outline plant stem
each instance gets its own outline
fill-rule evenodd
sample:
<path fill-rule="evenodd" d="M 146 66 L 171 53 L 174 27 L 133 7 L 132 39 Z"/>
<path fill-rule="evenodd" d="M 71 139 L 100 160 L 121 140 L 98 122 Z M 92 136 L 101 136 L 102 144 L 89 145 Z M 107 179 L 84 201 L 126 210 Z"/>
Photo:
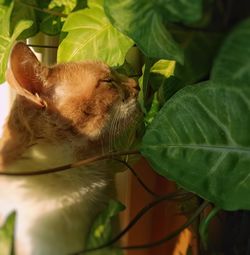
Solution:
<path fill-rule="evenodd" d="M 114 157 L 128 155 L 140 154 L 140 152 L 136 150 L 132 151 L 116 152 L 115 152 L 97 156 L 82 160 L 72 163 L 57 167 L 40 170 L 37 170 L 32 172 L 28 171 L 20 172 L 0 172 L 0 175 L 12 177 L 10 176 L 31 176 L 42 175 L 59 172 L 67 170 L 72 168 L 76 168 L 81 166 L 90 164 L 95 162 L 98 161 L 110 159 L 113 159 Z"/>
<path fill-rule="evenodd" d="M 136 249 L 144 249 L 151 248 L 157 246 L 159 246 L 179 235 L 182 231 L 192 224 L 204 209 L 208 206 L 209 202 L 208 201 L 204 201 L 203 203 L 195 212 L 186 222 L 185 224 L 184 224 L 179 228 L 170 234 L 161 239 L 151 243 L 139 245 L 126 246 L 122 246 L 118 248 L 129 250 Z"/>
<path fill-rule="evenodd" d="M 215 207 L 214 207 L 208 215 L 207 217 L 202 220 L 199 226 L 199 233 L 201 238 L 202 244 L 203 245 L 205 249 L 207 249 L 208 235 L 208 228 L 212 219 L 216 216 L 219 211 L 221 211 L 221 208 Z"/>
<path fill-rule="evenodd" d="M 67 15 L 62 13 L 57 12 L 52 10 L 47 9 L 43 9 L 36 6 L 32 4 L 30 4 L 20 1 L 18 1 L 19 3 L 28 7 L 33 8 L 33 9 L 38 11 L 41 12 L 53 15 L 53 16 L 62 17 L 67 17 Z"/>
<path fill-rule="evenodd" d="M 179 197 L 186 195 L 186 192 L 181 191 L 172 193 L 159 197 L 141 209 L 137 214 L 123 230 L 112 239 L 108 242 L 104 244 L 97 247 L 87 249 L 71 254 L 72 255 L 79 255 L 87 253 L 96 251 L 105 248 L 109 247 L 121 239 L 121 237 L 125 235 L 148 211 L 160 203 L 167 200 L 174 200 Z M 118 248 L 126 249 L 129 247 L 119 247 Z"/>
<path fill-rule="evenodd" d="M 140 184 L 144 189 L 146 191 L 152 196 L 155 197 L 159 197 L 161 196 L 157 194 L 149 188 L 148 187 L 141 179 L 136 172 L 128 163 L 124 161 L 119 159 L 115 159 L 115 160 L 124 164 L 132 173 Z"/>

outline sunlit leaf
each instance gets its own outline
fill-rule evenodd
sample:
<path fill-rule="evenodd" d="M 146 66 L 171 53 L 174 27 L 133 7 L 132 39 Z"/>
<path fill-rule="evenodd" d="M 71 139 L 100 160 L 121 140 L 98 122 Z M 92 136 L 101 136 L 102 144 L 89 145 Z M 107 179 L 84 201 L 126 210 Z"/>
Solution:
<path fill-rule="evenodd" d="M 144 95 L 143 99 L 145 108 L 147 109 L 145 119 L 145 123 L 147 124 L 151 123 L 154 117 L 157 113 L 160 107 L 158 94 L 156 91 L 161 87 L 165 85 L 167 79 L 174 73 L 175 67 L 176 62 L 174 61 L 164 60 L 162 59 L 156 62 L 152 60 L 147 63 L 146 61 L 145 69 L 143 72 L 143 95 Z"/>
<path fill-rule="evenodd" d="M 174 74 L 175 66 L 176 62 L 174 61 L 164 60 L 160 60 L 155 63 L 154 64 L 151 68 L 150 72 L 157 73 L 162 75 L 166 77 L 167 78 Z"/>
<path fill-rule="evenodd" d="M 112 237 L 112 224 L 113 220 L 119 213 L 125 209 L 124 205 L 123 205 L 119 202 L 114 200 L 110 200 L 108 207 L 98 215 L 93 224 L 86 243 L 87 248 L 94 248 L 104 244 L 108 242 Z M 94 253 L 95 255 L 98 254 L 103 254 L 118 255 L 122 254 L 121 250 L 117 249 L 113 247 L 109 247 L 104 249 L 103 249 Z"/>
<path fill-rule="evenodd" d="M 14 30 L 12 34 L 10 34 L 10 16 L 12 12 L 14 4 L 13 1 L 10 6 L 6 9 L 4 16 L 1 21 L 0 26 L 0 83 L 3 83 L 5 80 L 5 71 L 6 71 L 9 54 L 12 46 L 21 33 L 32 26 L 33 22 L 29 20 L 21 20 L 17 25 Z"/>
<path fill-rule="evenodd" d="M 65 14 L 69 14 L 76 6 L 79 1 L 75 0 L 52 0 L 49 5 L 49 9 L 58 8 L 63 7 L 64 11 L 62 12 Z M 86 2 L 83 0 L 82 0 L 82 2 Z"/>
<path fill-rule="evenodd" d="M 58 52 L 58 62 L 88 60 L 102 60 L 111 66 L 115 66 L 123 64 L 127 51 L 133 44 L 132 40 L 127 37 L 114 28 L 109 21 L 104 13 L 101 1 L 89 1 L 89 9 L 80 10 L 70 14 L 65 23 L 62 30 L 69 33 L 67 35 L 61 43 Z"/>
<path fill-rule="evenodd" d="M 3 255 L 14 255 L 14 239 L 15 221 L 16 214 L 14 212 L 10 214 L 7 219 L 3 226 L 0 227 L 0 254 Z"/>

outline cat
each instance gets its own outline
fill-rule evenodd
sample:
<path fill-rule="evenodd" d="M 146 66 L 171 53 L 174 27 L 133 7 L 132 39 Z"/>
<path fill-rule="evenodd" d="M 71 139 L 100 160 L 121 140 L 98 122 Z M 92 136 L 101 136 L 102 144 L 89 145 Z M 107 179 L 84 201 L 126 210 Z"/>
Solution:
<path fill-rule="evenodd" d="M 138 88 L 137 84 L 134 80 L 116 72 L 103 63 L 95 61 L 64 63 L 48 67 L 41 64 L 28 46 L 22 42 L 17 42 L 14 46 L 10 55 L 9 67 L 6 73 L 6 78 L 10 86 L 16 91 L 17 95 L 4 127 L 4 131 L 0 146 L 0 172 L 11 172 L 34 171 L 59 166 L 96 155 L 101 155 L 114 150 L 126 150 L 132 145 L 136 138 L 136 133 L 140 111 L 137 104 Z M 116 171 L 121 170 L 121 166 L 106 160 L 92 165 L 77 168 L 62 172 L 37 176 L 28 176 L 14 177 L 0 176 L 0 223 L 3 223 L 9 213 L 15 210 L 17 214 L 15 233 L 15 255 L 69 255 L 84 248 L 84 241 L 93 220 L 97 214 L 106 204 L 110 196 L 114 195 L 114 175 Z"/>

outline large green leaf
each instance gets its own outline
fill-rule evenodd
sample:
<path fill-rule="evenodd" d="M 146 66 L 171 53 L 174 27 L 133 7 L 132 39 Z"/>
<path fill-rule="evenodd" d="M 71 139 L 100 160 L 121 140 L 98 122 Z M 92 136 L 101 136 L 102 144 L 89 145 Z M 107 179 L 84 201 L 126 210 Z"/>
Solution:
<path fill-rule="evenodd" d="M 108 242 L 112 237 L 112 222 L 115 217 L 122 211 L 125 209 L 124 205 L 123 205 L 119 202 L 114 200 L 110 200 L 109 204 L 106 209 L 99 214 L 95 220 L 92 226 L 88 237 L 86 243 L 86 247 L 89 248 L 95 248 L 104 244 Z M 99 250 L 101 251 L 97 251 L 93 254 L 98 255 L 96 254 L 105 255 L 103 254 L 112 255 L 121 255 L 122 253 L 120 249 L 116 249 L 113 247 L 109 247 L 107 248 Z"/>
<path fill-rule="evenodd" d="M 64 25 L 62 30 L 68 33 L 60 45 L 58 52 L 58 62 L 88 60 L 102 60 L 111 66 L 115 66 L 123 64 L 127 51 L 133 44 L 132 40 L 127 37 L 114 28 L 106 17 L 100 0 L 98 1 L 89 1 L 90 8 L 88 9 L 77 11 L 69 15 Z"/>
<path fill-rule="evenodd" d="M 2 227 L 0 227 L 0 254 L 3 255 L 14 255 L 14 237 L 15 219 L 16 216 L 15 211 L 8 216 L 8 217 L 6 221 Z"/>
<path fill-rule="evenodd" d="M 219 83 L 208 82 L 197 85 L 186 87 L 180 91 L 167 102 L 156 117 L 144 136 L 141 151 L 144 156 L 149 160 L 155 170 L 162 175 L 175 181 L 186 189 L 196 193 L 202 197 L 213 202 L 219 207 L 230 210 L 245 209 L 250 209 L 250 202 L 249 198 L 250 190 L 250 137 L 249 133 L 250 127 L 250 86 L 241 84 L 225 84 Z"/>
<path fill-rule="evenodd" d="M 5 71 L 6 71 L 9 54 L 12 46 L 21 33 L 32 26 L 33 22 L 28 20 L 23 20 L 18 23 L 15 28 L 11 36 L 10 31 L 10 16 L 12 12 L 14 5 L 13 1 L 7 9 L 7 6 L 3 17 L 1 20 L 0 27 L 0 83 L 3 83 L 5 80 Z"/>
<path fill-rule="evenodd" d="M 163 7 L 167 7 L 171 1 L 167 1 L 157 0 L 153 1 L 145 0 L 105 0 L 104 5 L 105 11 L 113 25 L 125 34 L 132 38 L 145 55 L 151 58 L 166 59 L 173 59 L 183 63 L 183 53 L 177 44 L 176 44 L 171 35 L 166 29 L 163 20 L 165 16 L 162 10 Z"/>
<path fill-rule="evenodd" d="M 250 39 L 250 19 L 247 19 L 237 26 L 229 35 L 222 46 L 214 65 L 212 71 L 211 78 L 215 80 L 222 80 L 226 78 L 232 80 L 250 82 L 250 43 L 249 45 Z"/>

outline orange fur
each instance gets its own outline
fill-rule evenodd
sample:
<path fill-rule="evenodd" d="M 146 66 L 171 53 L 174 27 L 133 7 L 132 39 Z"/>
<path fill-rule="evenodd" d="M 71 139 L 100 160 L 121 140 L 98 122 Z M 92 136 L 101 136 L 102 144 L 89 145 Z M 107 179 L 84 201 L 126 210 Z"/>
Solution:
<path fill-rule="evenodd" d="M 63 139 L 73 139 L 73 137 L 97 142 L 107 131 L 110 120 L 110 113 L 114 107 L 118 107 L 121 102 L 137 96 L 138 90 L 135 81 L 115 72 L 102 62 L 91 62 L 69 63 L 46 67 L 41 65 L 30 50 L 22 43 L 18 43 L 12 51 L 11 60 L 11 68 L 7 73 L 7 79 L 10 85 L 15 89 L 18 94 L 8 120 L 5 126 L 3 138 L 0 147 L 1 151 L 0 160 L 2 171 L 4 171 L 4 166 L 19 157 L 26 148 L 36 143 L 40 138 L 47 139 L 51 142 Z M 110 78 L 113 82 L 107 82 Z M 23 59 L 20 64 L 19 59 Z"/>
<path fill-rule="evenodd" d="M 90 62 L 68 63 L 48 67 L 42 65 L 31 51 L 25 44 L 20 42 L 15 45 L 12 51 L 10 59 L 10 66 L 6 76 L 9 83 L 16 91 L 17 95 L 4 129 L 3 138 L 0 145 L 0 171 L 34 171 L 40 168 L 61 165 L 65 163 L 114 150 L 127 148 L 134 142 L 138 121 L 140 115 L 136 101 L 138 89 L 135 81 L 115 72 L 102 62 Z M 6 213 L 16 209 L 18 217 L 16 255 L 65 255 L 83 247 L 82 239 L 86 234 L 92 219 L 107 201 L 109 193 L 112 189 L 114 170 L 119 170 L 120 166 L 105 162 L 90 167 L 75 169 L 66 172 L 44 176 L 15 178 L 0 177 L 0 219 L 6 217 Z"/>

